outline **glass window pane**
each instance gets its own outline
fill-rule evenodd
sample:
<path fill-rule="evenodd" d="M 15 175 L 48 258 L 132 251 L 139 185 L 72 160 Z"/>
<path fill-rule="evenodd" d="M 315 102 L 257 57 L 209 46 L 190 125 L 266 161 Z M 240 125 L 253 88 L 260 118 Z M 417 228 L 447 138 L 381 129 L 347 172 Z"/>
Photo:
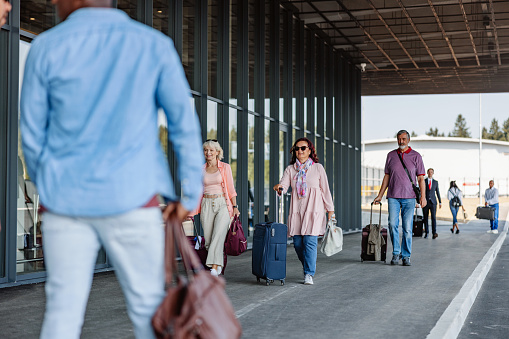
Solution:
<path fill-rule="evenodd" d="M 230 92 L 230 103 L 237 105 L 237 66 L 237 44 L 238 32 L 237 13 L 238 7 L 237 2 L 240 0 L 231 0 L 230 3 L 230 35 L 229 33 L 230 41 Z"/>
<path fill-rule="evenodd" d="M 190 85 L 191 89 L 195 89 L 194 79 L 195 47 L 195 34 L 194 36 L 195 28 L 195 17 L 196 13 L 195 6 L 195 0 L 183 0 L 183 42 L 182 61 L 183 65 L 188 81 Z"/>
<path fill-rule="evenodd" d="M 286 12 L 281 8 L 280 17 L 280 34 L 279 49 L 280 53 L 279 57 L 280 63 L 279 67 L 280 85 L 280 94 L 279 117 L 279 121 L 285 121 L 284 112 L 284 67 L 286 66 L 284 62 L 284 54 L 286 49 L 284 29 L 285 29 L 284 23 L 285 21 Z"/>
<path fill-rule="evenodd" d="M 292 76 L 293 81 L 292 88 L 293 97 L 292 102 L 292 124 L 296 126 L 296 114 L 297 110 L 296 105 L 296 99 L 298 95 L 298 90 L 297 85 L 298 83 L 297 78 L 298 74 L 297 71 L 298 53 L 297 49 L 298 45 L 297 37 L 297 33 L 294 29 L 292 43 L 293 44 L 292 49 L 292 71 L 293 75 Z M 293 27 L 297 28 L 297 21 L 293 18 Z M 298 126 L 301 127 L 303 126 Z"/>
<path fill-rule="evenodd" d="M 7 117 L 8 108 L 7 104 L 8 92 L 8 80 L 6 76 L 0 76 L 0 135 L 7 135 Z M 0 277 L 5 276 L 5 257 L 6 225 L 4 224 L 1 232 L 0 230 L 0 255 Z M 9 32 L 5 30 L 0 29 L 0 51 L 7 51 L 9 44 Z M 0 53 L 0 74 L 8 74 L 8 53 Z M 6 172 L 6 162 L 2 159 L 0 162 L 0 177 L 5 178 Z M 5 154 L 4 150 L 7 145 L 1 140 L 0 145 L 3 148 L 1 153 Z M 0 191 L 2 201 L 5 197 L 5 191 Z M 8 138 L 4 138 L 5 141 Z"/>
<path fill-rule="evenodd" d="M 248 5 L 248 14 L 249 20 L 248 31 L 248 63 L 249 67 L 248 74 L 248 110 L 253 111 L 255 110 L 254 97 L 254 76 L 255 54 L 255 11 L 254 7 L 257 1 L 255 0 L 249 0 Z"/>
<path fill-rule="evenodd" d="M 279 160 L 279 173 L 278 178 L 282 178 L 285 169 L 287 164 L 285 164 L 285 153 L 287 148 L 285 144 L 285 132 L 281 131 L 279 131 L 279 156 L 278 154 Z M 283 200 L 283 208 L 282 206 L 284 212 L 282 213 L 283 217 L 283 219 L 279 219 L 283 221 L 281 222 L 287 223 L 286 203 L 286 199 L 284 197 Z M 276 212 L 277 214 L 277 209 Z"/>
<path fill-rule="evenodd" d="M 268 220 L 268 212 L 270 204 L 269 201 L 269 194 L 271 194 L 270 187 L 270 121 L 265 119 L 264 124 L 264 203 L 265 207 L 264 209 L 267 222 Z"/>
<path fill-rule="evenodd" d="M 137 19 L 137 0 L 117 0 L 117 8 L 126 12 L 129 16 L 130 17 L 135 20 Z"/>
<path fill-rule="evenodd" d="M 255 172 L 254 155 L 255 150 L 254 147 L 254 134 L 255 120 L 253 114 L 248 114 L 248 165 L 247 163 L 248 171 L 248 198 L 249 202 L 248 219 L 248 236 L 252 237 L 254 230 L 254 220 L 253 222 L 254 214 L 254 196 L 255 192 L 254 183 L 254 170 Z"/>
<path fill-rule="evenodd" d="M 237 177 L 237 139 L 238 141 L 237 134 L 237 110 L 231 107 L 229 110 L 229 163 L 232 169 L 233 179 L 236 187 L 237 187 L 236 183 Z"/>
<path fill-rule="evenodd" d="M 20 27 L 24 30 L 34 34 L 39 34 L 56 25 L 56 21 L 55 6 L 51 4 L 51 0 L 20 0 Z"/>
<path fill-rule="evenodd" d="M 168 6 L 168 1 L 158 0 L 153 0 L 153 28 L 158 30 L 167 35 L 169 34 L 168 17 L 169 13 Z"/>
<path fill-rule="evenodd" d="M 211 101 L 207 101 L 207 139 L 217 139 L 217 116 L 218 104 L 215 102 Z"/>
<path fill-rule="evenodd" d="M 270 71 L 271 65 L 270 60 L 271 54 L 270 33 L 271 35 L 270 24 L 270 2 L 265 0 L 265 41 L 264 45 L 265 55 L 265 68 L 264 72 L 265 78 L 265 92 L 264 115 L 270 117 L 270 92 L 272 84 L 270 82 Z"/>
<path fill-rule="evenodd" d="M 217 21 L 218 15 L 218 11 L 217 0 L 209 0 L 208 3 L 208 94 L 213 97 L 217 97 L 218 90 L 217 89 L 217 74 L 218 56 L 217 52 L 219 47 L 218 44 L 218 25 Z"/>
<path fill-rule="evenodd" d="M 39 204 L 39 196 L 35 185 L 28 174 L 21 145 L 21 135 L 18 131 L 17 181 L 17 215 L 16 272 L 20 274 L 44 270 L 42 247 L 41 221 L 41 217 L 38 212 Z M 25 63 L 30 49 L 30 43 L 20 41 L 20 53 L 19 88 L 21 88 L 23 79 Z"/>

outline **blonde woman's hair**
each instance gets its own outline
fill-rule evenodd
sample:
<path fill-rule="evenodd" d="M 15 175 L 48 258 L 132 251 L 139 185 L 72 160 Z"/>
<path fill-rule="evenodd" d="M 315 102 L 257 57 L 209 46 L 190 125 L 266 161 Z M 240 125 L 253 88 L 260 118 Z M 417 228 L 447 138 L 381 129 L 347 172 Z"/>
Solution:
<path fill-rule="evenodd" d="M 215 150 L 219 152 L 217 156 L 217 160 L 221 160 L 223 159 L 223 155 L 224 153 L 222 148 L 219 143 L 215 140 L 209 139 L 203 145 L 203 150 L 205 150 L 205 147 L 211 147 L 215 148 Z"/>

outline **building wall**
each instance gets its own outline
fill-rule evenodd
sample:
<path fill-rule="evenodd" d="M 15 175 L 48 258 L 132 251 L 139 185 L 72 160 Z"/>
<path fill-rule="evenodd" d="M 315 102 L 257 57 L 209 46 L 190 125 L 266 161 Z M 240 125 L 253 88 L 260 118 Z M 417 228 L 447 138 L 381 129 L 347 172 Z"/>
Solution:
<path fill-rule="evenodd" d="M 245 233 L 252 237 L 250 226 L 262 221 L 275 219 L 276 196 L 270 188 L 277 183 L 289 161 L 290 149 L 295 139 L 305 135 L 315 143 L 320 160 L 325 166 L 335 202 L 336 214 L 346 233 L 361 228 L 360 193 L 360 73 L 347 57 L 332 48 L 329 42 L 318 36 L 293 14 L 292 6 L 272 0 L 170 0 L 163 2 L 148 0 L 115 0 L 115 6 L 124 11 L 132 18 L 155 28 L 172 38 L 180 55 L 192 92 L 192 102 L 200 118 L 204 139 L 217 138 L 225 150 L 225 159 L 232 166 Z M 0 31 L 0 176 L 0 220 L 3 226 L 0 235 L 0 287 L 45 279 L 39 220 L 43 218 L 36 213 L 38 195 L 25 170 L 18 131 L 20 78 L 31 40 L 59 22 L 51 2 L 37 0 L 27 1 L 14 0 L 9 22 Z M 176 160 L 166 139 L 165 119 L 160 119 L 160 134 L 173 174 L 176 168 Z M 96 269 L 110 269 L 106 253 L 100 252 Z M 289 205 L 284 200 L 285 221 Z"/>
<path fill-rule="evenodd" d="M 450 181 L 455 180 L 458 186 L 466 196 L 478 196 L 479 190 L 479 139 L 443 137 L 431 137 L 423 136 L 412 138 L 409 145 L 422 155 L 424 164 L 427 169 L 431 167 L 436 171 L 434 177 L 438 182 L 443 197 L 449 188 Z M 482 195 L 488 186 L 489 180 L 493 179 L 501 195 L 509 195 L 509 142 L 482 140 L 481 169 L 481 187 Z M 389 139 L 368 141 L 364 142 L 365 149 L 364 158 L 364 166 L 379 168 L 384 168 L 387 153 L 397 147 L 396 139 Z"/>

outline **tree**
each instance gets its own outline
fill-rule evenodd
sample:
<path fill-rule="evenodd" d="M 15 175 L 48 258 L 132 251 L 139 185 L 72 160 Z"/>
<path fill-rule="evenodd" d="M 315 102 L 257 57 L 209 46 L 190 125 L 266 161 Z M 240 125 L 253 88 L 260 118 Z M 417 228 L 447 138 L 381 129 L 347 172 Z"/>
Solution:
<path fill-rule="evenodd" d="M 436 137 L 441 137 L 445 136 L 444 133 L 440 133 L 438 132 L 438 128 L 433 129 L 433 128 L 430 127 L 430 129 L 427 133 L 426 131 L 426 135 Z"/>
<path fill-rule="evenodd" d="M 504 121 L 502 128 L 504 135 L 506 141 L 509 141 L 509 117 L 508 119 Z"/>
<path fill-rule="evenodd" d="M 459 137 L 470 138 L 471 136 L 470 132 L 468 131 L 469 129 L 466 124 L 466 119 L 460 114 L 459 114 L 456 120 L 454 130 L 448 134 L 451 137 Z"/>
<path fill-rule="evenodd" d="M 418 135 L 414 132 L 416 131 L 412 131 L 411 133 L 411 137 L 417 137 Z"/>
<path fill-rule="evenodd" d="M 489 139 L 488 132 L 485 126 L 484 128 L 483 126 L 482 131 L 482 139 Z"/>
<path fill-rule="evenodd" d="M 499 127 L 497 119 L 494 118 L 491 122 L 490 131 L 489 129 L 488 135 L 488 139 L 495 140 L 505 140 L 505 137 L 503 132 Z"/>

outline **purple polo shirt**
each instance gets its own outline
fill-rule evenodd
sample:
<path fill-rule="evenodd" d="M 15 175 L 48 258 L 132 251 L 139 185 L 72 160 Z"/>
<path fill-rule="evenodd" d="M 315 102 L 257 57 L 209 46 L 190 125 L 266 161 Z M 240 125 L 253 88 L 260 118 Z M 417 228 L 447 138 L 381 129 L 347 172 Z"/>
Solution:
<path fill-rule="evenodd" d="M 405 170 L 398 157 L 398 153 L 400 153 L 405 164 L 415 185 L 419 188 L 416 176 L 425 175 L 425 168 L 420 154 L 409 147 L 403 154 L 399 149 L 394 150 L 388 153 L 385 166 L 385 174 L 389 174 L 389 182 L 387 194 L 387 198 L 404 198 L 402 199 L 416 198 L 411 183 Z"/>

